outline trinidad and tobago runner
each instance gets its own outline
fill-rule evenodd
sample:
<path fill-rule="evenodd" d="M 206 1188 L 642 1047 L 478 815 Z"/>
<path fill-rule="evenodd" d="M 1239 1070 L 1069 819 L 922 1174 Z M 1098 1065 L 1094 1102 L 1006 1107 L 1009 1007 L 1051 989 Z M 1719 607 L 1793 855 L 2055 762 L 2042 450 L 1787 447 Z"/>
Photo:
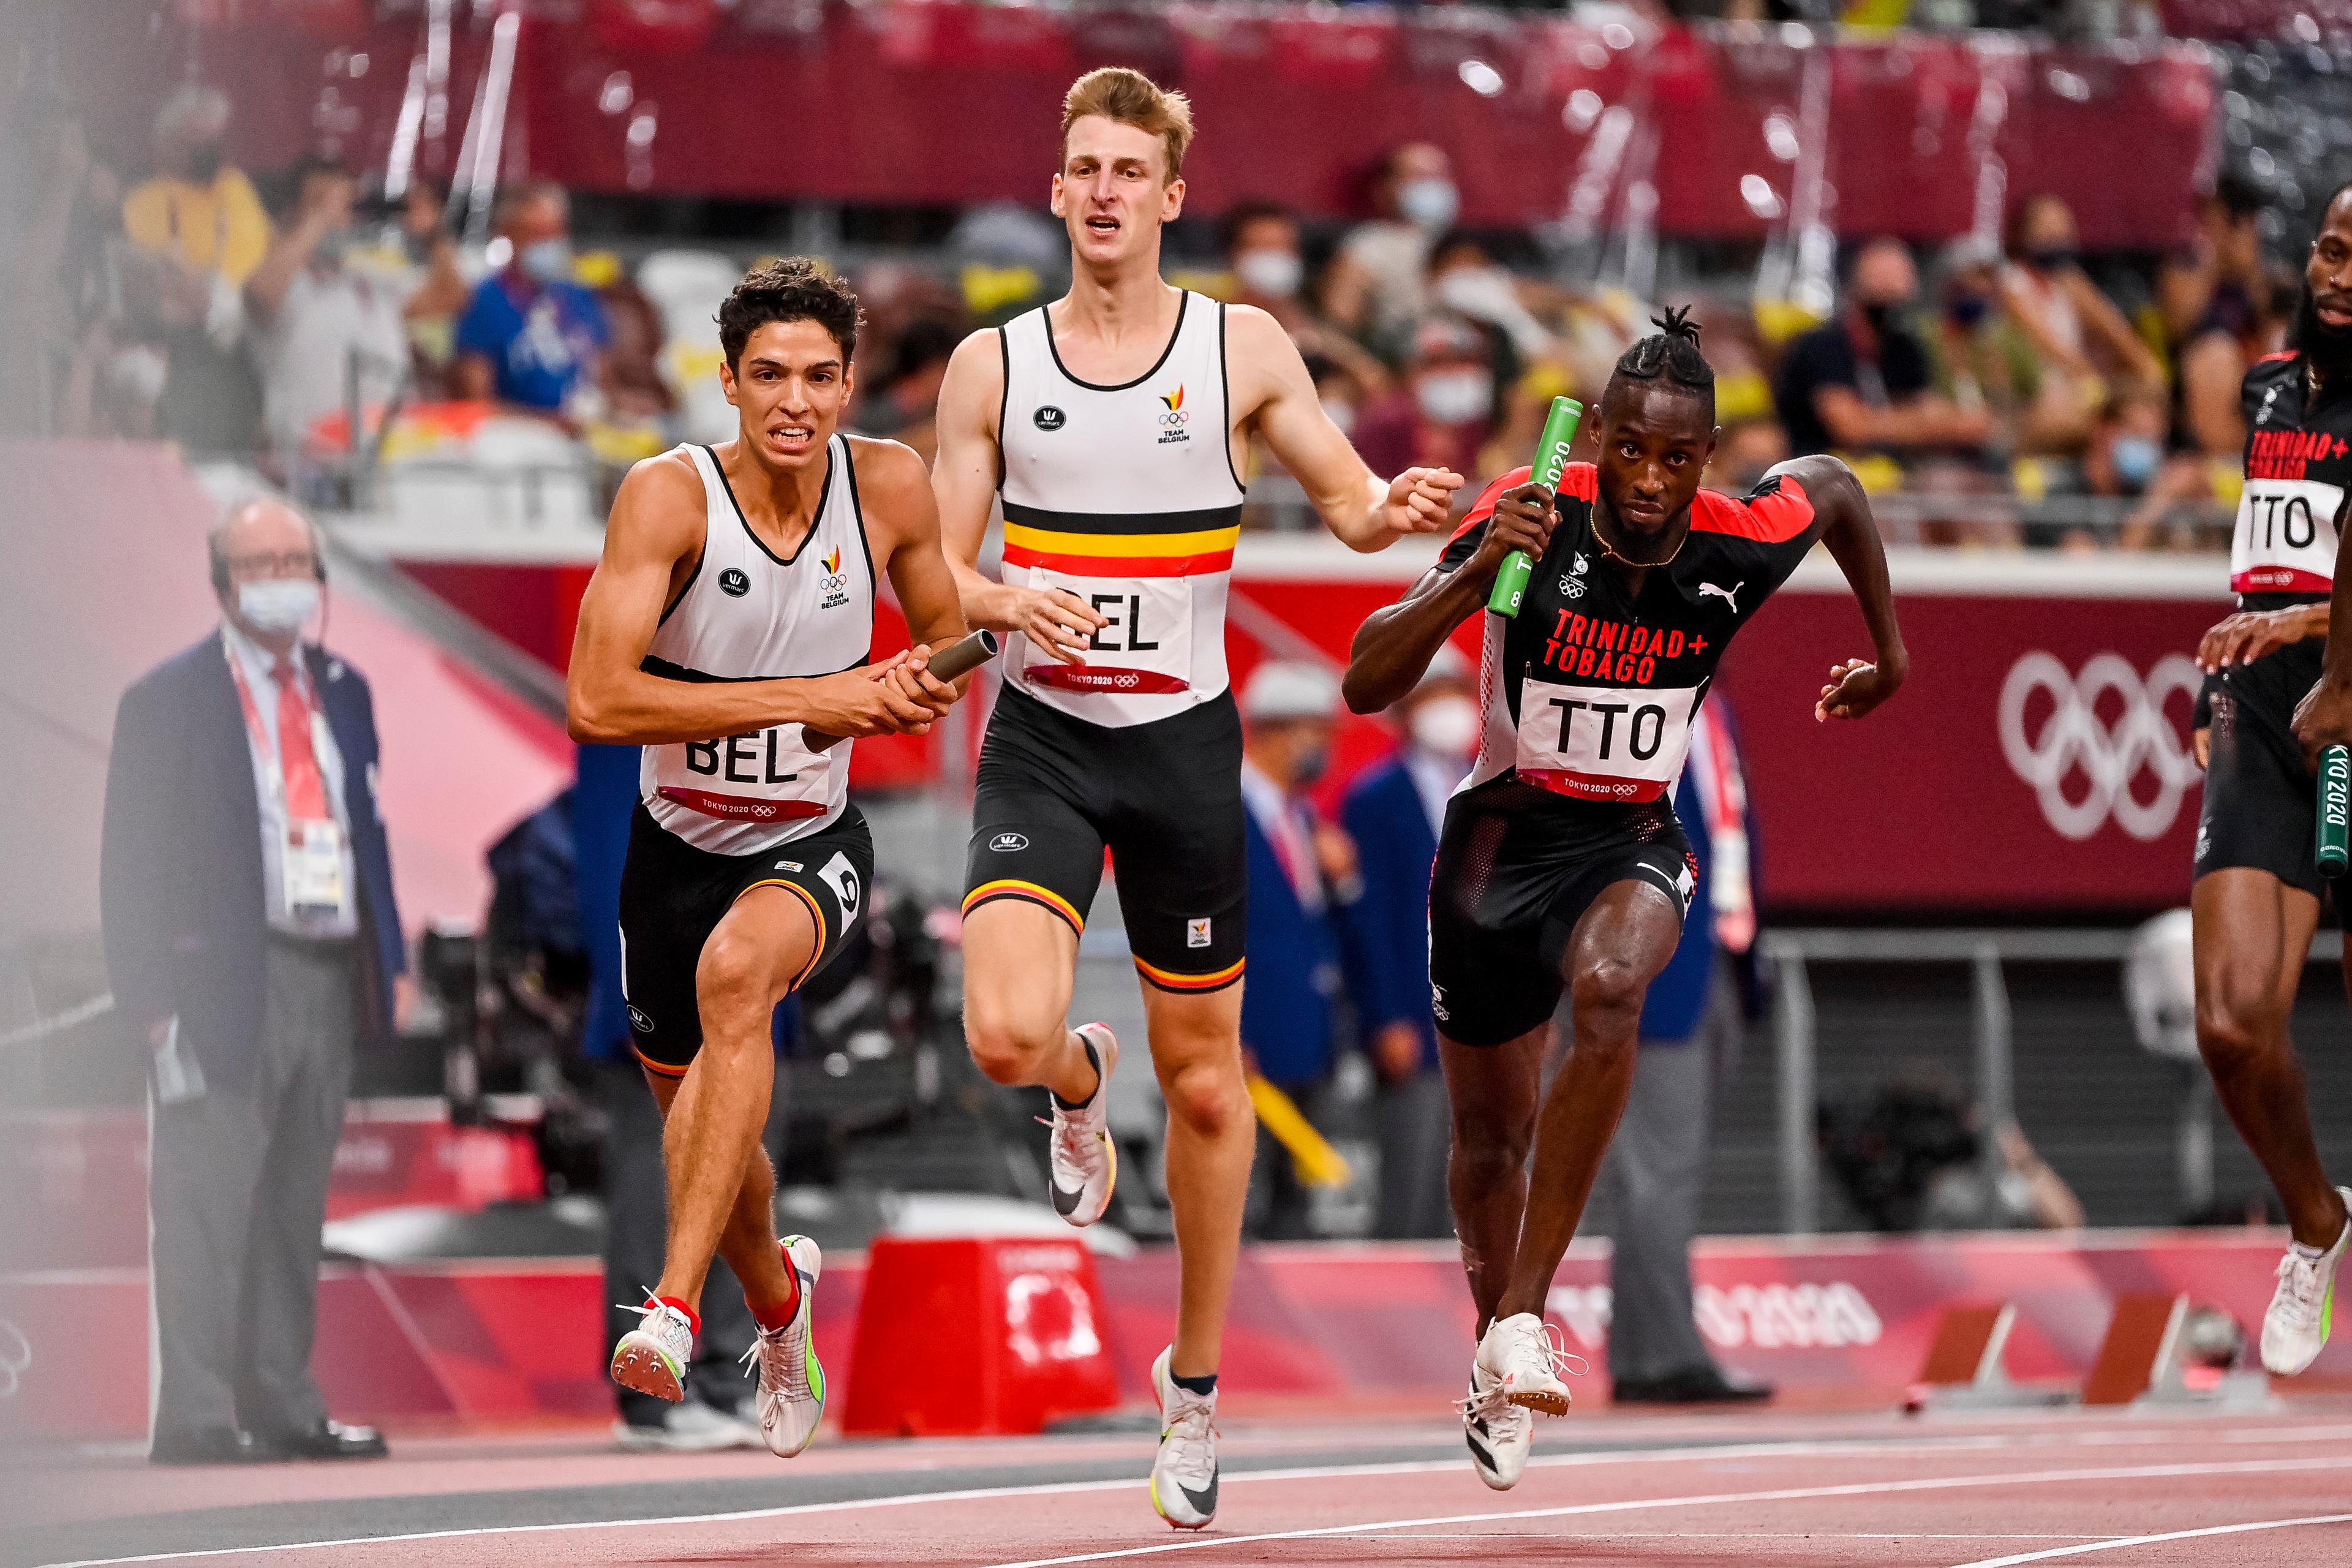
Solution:
<path fill-rule="evenodd" d="M 1407 693 L 1458 626 L 1483 614 L 1485 731 L 1476 765 L 1449 803 L 1437 852 L 1430 914 L 1432 1003 L 1454 1114 L 1448 1184 L 1480 1334 L 1464 1411 L 1468 1447 L 1480 1478 L 1498 1490 L 1517 1482 L 1531 1448 L 1531 1410 L 1562 1415 L 1570 1403 L 1543 1314 L 1553 1275 L 1574 1232 L 1630 1089 L 1645 988 L 1675 952 L 1696 873 L 1671 803 L 1696 715 L 1728 642 L 1819 541 L 1826 543 L 1858 597 L 1877 656 L 1832 665 L 1814 711 L 1817 719 L 1857 720 L 1894 694 L 1907 669 L 1880 542 L 1859 484 L 1838 459 L 1809 457 L 1779 465 L 1744 501 L 1699 489 L 1715 441 L 1714 377 L 1682 312 L 1672 311 L 1619 361 L 1599 407 L 1596 463 L 1568 466 L 1556 491 L 1511 473 L 1487 488 L 1431 574 L 1359 630 L 1344 689 L 1353 710 L 1372 713 Z M 1487 610 L 1490 584 L 1514 549 L 1538 563 L 1516 619 Z M 1539 1091 L 1548 1026 L 1564 985 L 1571 996 L 1574 1041 L 1548 1096 Z"/>
<path fill-rule="evenodd" d="M 2297 1374 L 2315 1359 L 2331 1331 L 2334 1276 L 2352 1237 L 2351 1192 L 2331 1184 L 2321 1164 L 2289 1020 L 2326 896 L 2346 910 L 2347 879 L 2324 876 L 2315 863 L 2315 752 L 2352 737 L 2352 671 L 2346 668 L 2352 636 L 2336 556 L 2352 477 L 2352 185 L 2329 201 L 2310 250 L 2289 348 L 2253 363 L 2242 383 L 2246 472 L 2231 549 L 2231 585 L 2240 607 L 2203 637 L 2199 752 L 2208 769 L 2196 844 L 2192 909 L 2197 1038 L 2219 1097 L 2283 1200 L 2292 1236 L 2263 1325 L 2261 1359 L 2272 1373 Z"/>
<path fill-rule="evenodd" d="M 1074 283 L 1066 298 L 966 340 L 952 358 L 940 395 L 935 480 L 949 556 L 971 624 L 1008 634 L 1003 682 L 978 771 L 963 932 L 966 1028 L 974 1060 L 994 1081 L 1051 1090 L 1050 1176 L 1056 1205 L 1072 1225 L 1090 1225 L 1108 1209 L 1117 1170 L 1105 1087 L 1117 1067 L 1118 1043 L 1103 1025 L 1067 1026 L 1079 937 L 1110 851 L 1168 1120 L 1165 1165 L 1181 1268 L 1176 1338 L 1153 1368 L 1164 1424 L 1150 1490 L 1157 1510 L 1177 1528 L 1203 1527 L 1216 1510 L 1215 1380 L 1255 1137 L 1239 1040 L 1246 868 L 1238 721 L 1223 655 L 1226 588 L 1244 493 L 1240 466 L 1255 432 L 1298 481 L 1335 534 L 1362 552 L 1444 526 L 1460 477 L 1431 468 L 1378 479 L 1324 413 L 1297 348 L 1273 317 L 1170 287 L 1160 277 L 1161 230 L 1181 209 L 1190 107 L 1133 70 L 1108 68 L 1084 76 L 1067 93 L 1051 205 L 1069 231 Z M 993 505 L 1001 496 L 1005 523 L 1001 582 L 978 570 Z"/>
<path fill-rule="evenodd" d="M 770 1023 L 776 1005 L 835 953 L 866 910 L 873 867 L 872 838 L 845 786 L 852 737 L 925 731 L 959 692 L 927 671 L 928 655 L 965 630 L 922 461 L 906 447 L 835 433 L 851 383 L 860 306 L 846 288 L 797 258 L 751 273 L 720 309 L 721 384 L 741 416 L 737 439 L 714 447 L 685 446 L 634 467 L 616 495 L 601 562 L 583 602 L 568 686 L 571 732 L 579 741 L 642 744 L 644 771 L 620 889 L 624 988 L 635 1047 L 664 1117 L 669 1224 L 663 1276 L 613 1358 L 613 1377 L 628 1388 L 677 1401 L 698 1323 L 698 1301 L 714 1251 L 727 1258 L 757 1321 L 758 1408 L 771 1450 L 791 1458 L 816 1435 L 825 1387 L 810 1328 L 822 1258 L 814 1240 L 775 1235 L 772 1168 L 759 1143 L 775 1077 Z M 916 642 L 911 652 L 869 664 L 877 574 L 887 573 Z"/>

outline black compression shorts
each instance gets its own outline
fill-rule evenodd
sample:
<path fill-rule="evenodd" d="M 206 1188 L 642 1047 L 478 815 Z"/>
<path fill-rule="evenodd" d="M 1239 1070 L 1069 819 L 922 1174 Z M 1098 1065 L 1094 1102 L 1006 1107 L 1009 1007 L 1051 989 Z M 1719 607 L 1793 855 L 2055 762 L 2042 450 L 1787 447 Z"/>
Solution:
<path fill-rule="evenodd" d="M 2294 706 L 2318 678 L 2322 643 L 2289 645 L 2247 666 L 2231 669 L 2211 689 L 2210 755 L 2203 792 L 2193 866 L 2197 878 L 2225 868 L 2250 868 L 2266 871 L 2286 884 L 2324 899 L 2332 889 L 2340 912 L 2352 879 L 2322 879 L 2315 864 L 2315 781 L 2291 731 Z"/>
<path fill-rule="evenodd" d="M 1162 990 L 1201 992 L 1229 986 L 1243 974 L 1247 868 L 1240 782 L 1241 738 L 1236 705 L 1230 691 L 1168 719 L 1111 728 L 1070 717 L 1009 686 L 997 698 L 978 769 L 964 912 L 1000 899 L 1022 899 L 1046 908 L 1081 932 L 1100 880 L 1106 848 L 1113 858 L 1130 949 L 1142 977 Z"/>
<path fill-rule="evenodd" d="M 1696 864 L 1669 800 L 1616 808 L 1560 801 L 1530 785 L 1505 778 L 1453 798 L 1447 808 L 1433 875 L 1430 911 L 1432 1006 L 1436 1030 L 1459 1045 L 1497 1047 L 1538 1026 L 1553 1015 L 1563 986 L 1560 965 L 1577 923 L 1606 888 L 1620 881 L 1645 881 L 1675 899 L 1679 914 L 1686 915 L 1696 876 Z"/>
<path fill-rule="evenodd" d="M 635 809 L 622 878 L 620 903 L 624 993 L 636 1055 L 646 1068 L 670 1078 L 683 1076 L 703 1042 L 696 975 L 705 942 L 738 899 L 757 887 L 780 886 L 806 903 L 816 921 L 818 949 L 790 988 L 796 990 L 843 947 L 844 940 L 866 912 L 874 864 L 871 834 L 855 805 L 824 829 L 754 855 L 729 857 L 697 848 L 660 826 L 641 805 Z"/>

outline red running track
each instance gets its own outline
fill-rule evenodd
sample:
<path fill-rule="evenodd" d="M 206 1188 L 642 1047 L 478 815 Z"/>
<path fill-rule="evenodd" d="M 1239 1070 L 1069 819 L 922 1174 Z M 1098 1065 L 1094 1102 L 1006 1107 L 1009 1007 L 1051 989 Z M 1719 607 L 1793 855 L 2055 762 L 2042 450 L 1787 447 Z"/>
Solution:
<path fill-rule="evenodd" d="M 1094 1563 L 1218 1568 L 1245 1563 L 1572 1563 L 1582 1568 L 1730 1562 L 1808 1568 L 1983 1568 L 2041 1562 L 2155 1565 L 2352 1563 L 2352 1402 L 2297 1399 L 2283 1415 L 2175 1418 L 2071 1413 L 1967 1421 L 1759 1414 L 1700 1419 L 1602 1415 L 1545 1424 L 1533 1466 L 1512 1493 L 1490 1493 L 1477 1482 L 1448 1428 L 1430 1423 L 1349 1429 L 1254 1422 L 1227 1432 L 1221 1515 L 1209 1532 L 1179 1535 L 1151 1515 L 1141 1480 L 1150 1435 L 1020 1441 L 832 1444 L 786 1466 L 761 1454 L 636 1458 L 578 1437 L 410 1441 L 389 1465 L 168 1472 L 121 1467 L 60 1470 L 17 1492 L 44 1542 L 75 1521 L 99 1541 L 131 1524 L 217 1541 L 222 1521 L 245 1521 L 273 1548 L 168 1554 L 153 1541 L 140 1554 L 79 1560 L 331 1565 L 334 1567 L 773 1563 L 805 1568 L 1052 1568 Z M 395 1533 L 371 1522 L 390 1503 L 423 1498 L 429 1523 Z M 879 1494 L 763 1506 L 758 1495 L 790 1485 Z"/>

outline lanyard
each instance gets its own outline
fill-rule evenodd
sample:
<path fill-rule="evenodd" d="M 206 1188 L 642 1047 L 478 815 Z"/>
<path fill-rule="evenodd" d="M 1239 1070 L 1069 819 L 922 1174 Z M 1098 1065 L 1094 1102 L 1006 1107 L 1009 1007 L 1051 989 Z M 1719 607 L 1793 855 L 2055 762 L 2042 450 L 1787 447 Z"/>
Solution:
<path fill-rule="evenodd" d="M 265 727 L 256 700 L 244 675 L 242 656 L 223 629 L 223 647 L 246 725 L 260 755 L 267 761 L 271 795 L 283 812 L 287 808 L 288 796 L 283 761 L 278 742 Z M 319 714 L 301 687 L 300 646 L 298 642 L 295 653 L 288 661 L 295 692 L 314 729 L 313 756 L 319 752 L 315 736 Z M 325 782 L 321 768 L 322 793 Z"/>

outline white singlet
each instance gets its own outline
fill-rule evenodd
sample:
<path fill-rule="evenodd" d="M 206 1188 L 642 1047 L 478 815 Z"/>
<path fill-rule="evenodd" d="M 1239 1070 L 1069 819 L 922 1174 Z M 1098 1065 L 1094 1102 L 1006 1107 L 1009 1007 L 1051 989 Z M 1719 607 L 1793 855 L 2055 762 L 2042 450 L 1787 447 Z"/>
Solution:
<path fill-rule="evenodd" d="M 1000 427 L 1005 527 L 1003 577 L 1009 585 L 1065 588 L 1108 616 L 1080 667 L 1058 663 L 1021 637 L 1007 637 L 1004 676 L 1037 700 L 1077 718 L 1119 728 L 1169 717 L 1221 695 L 1228 687 L 1223 632 L 1226 595 L 1244 488 L 1233 465 L 1222 304 L 1186 291 L 1168 349 L 1145 374 L 1115 387 L 1080 382 L 1059 361 L 1045 308 L 1027 311 L 1000 329 L 1005 384 Z"/>
<path fill-rule="evenodd" d="M 752 533 L 710 448 L 681 445 L 701 479 L 706 500 L 705 543 L 696 572 L 663 616 L 642 666 L 647 673 L 690 682 L 821 677 L 866 663 L 874 625 L 875 574 L 862 520 L 847 438 L 837 434 L 828 444 L 824 483 L 813 528 L 790 559 L 777 557 Z M 786 723 L 744 735 L 644 747 L 640 798 L 657 824 L 695 847 L 730 856 L 751 855 L 818 831 L 841 816 L 846 801 L 850 741 L 814 752 L 803 744 L 801 725 Z"/>

